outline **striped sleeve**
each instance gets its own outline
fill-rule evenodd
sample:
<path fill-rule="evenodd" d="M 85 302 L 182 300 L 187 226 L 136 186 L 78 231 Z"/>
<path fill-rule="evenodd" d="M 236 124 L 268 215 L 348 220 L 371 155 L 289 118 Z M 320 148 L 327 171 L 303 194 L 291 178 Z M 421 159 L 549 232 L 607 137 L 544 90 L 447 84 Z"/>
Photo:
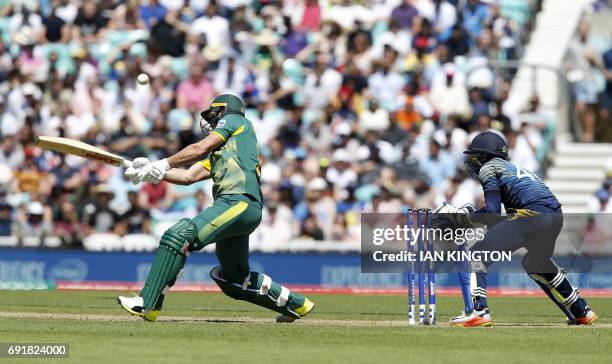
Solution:
<path fill-rule="evenodd" d="M 499 159 L 492 159 L 483 165 L 480 170 L 479 175 L 479 179 L 484 191 L 494 191 L 500 189 L 499 184 L 499 177 L 505 167 L 503 160 Z"/>

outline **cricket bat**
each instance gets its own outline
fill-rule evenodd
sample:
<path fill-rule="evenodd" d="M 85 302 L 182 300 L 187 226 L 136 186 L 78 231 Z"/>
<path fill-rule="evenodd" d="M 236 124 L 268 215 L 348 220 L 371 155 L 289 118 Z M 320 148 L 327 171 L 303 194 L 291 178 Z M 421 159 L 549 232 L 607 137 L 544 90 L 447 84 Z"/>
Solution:
<path fill-rule="evenodd" d="M 70 154 L 91 160 L 106 163 L 118 167 L 132 167 L 132 162 L 123 158 L 123 157 L 85 143 L 71 139 L 59 137 L 41 136 L 36 139 L 35 144 L 45 149 L 52 150 L 61 153 Z"/>

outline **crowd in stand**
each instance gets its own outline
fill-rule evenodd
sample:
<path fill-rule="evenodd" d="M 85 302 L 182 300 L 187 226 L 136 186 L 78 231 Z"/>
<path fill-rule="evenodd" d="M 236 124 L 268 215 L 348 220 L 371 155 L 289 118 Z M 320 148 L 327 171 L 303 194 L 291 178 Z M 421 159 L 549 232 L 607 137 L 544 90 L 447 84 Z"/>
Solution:
<path fill-rule="evenodd" d="M 67 246 L 79 247 L 83 237 L 95 232 L 156 233 L 156 226 L 183 216 L 192 216 L 211 203 L 210 182 L 178 187 L 166 183 L 131 185 L 117 168 L 43 151 L 32 143 L 38 135 L 70 137 L 128 157 L 162 158 L 201 138 L 197 116 L 217 93 L 232 93 L 245 99 L 247 115 L 256 128 L 263 165 L 261 182 L 265 201 L 264 220 L 252 239 L 281 249 L 287 241 L 298 238 L 339 241 L 358 241 L 360 212 L 398 212 L 407 207 L 430 207 L 447 200 L 457 205 L 482 203 L 480 186 L 466 175 L 460 154 L 475 133 L 494 129 L 508 139 L 512 161 L 539 172 L 551 120 L 541 109 L 536 95 L 520 113 L 506 114 L 504 107 L 513 73 L 496 71 L 492 65 L 517 58 L 533 12 L 533 1 L 524 0 L 526 11 L 507 15 L 503 1 L 453 0 L 386 0 L 352 1 L 314 0 L 178 0 L 120 1 L 25 0 L 6 2 L 2 10 L 0 54 L 0 235 L 34 236 L 59 235 Z M 152 83 L 145 87 L 134 82 L 141 71 L 149 75 Z"/>

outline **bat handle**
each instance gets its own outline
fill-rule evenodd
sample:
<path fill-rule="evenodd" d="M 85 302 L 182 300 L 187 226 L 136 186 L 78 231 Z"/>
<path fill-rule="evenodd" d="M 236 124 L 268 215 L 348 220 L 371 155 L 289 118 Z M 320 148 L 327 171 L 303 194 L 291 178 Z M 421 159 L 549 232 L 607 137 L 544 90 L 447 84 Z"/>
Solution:
<path fill-rule="evenodd" d="M 123 159 L 122 162 L 122 167 L 127 168 L 133 167 L 131 166 L 133 165 L 132 161 L 126 160 L 128 159 Z"/>

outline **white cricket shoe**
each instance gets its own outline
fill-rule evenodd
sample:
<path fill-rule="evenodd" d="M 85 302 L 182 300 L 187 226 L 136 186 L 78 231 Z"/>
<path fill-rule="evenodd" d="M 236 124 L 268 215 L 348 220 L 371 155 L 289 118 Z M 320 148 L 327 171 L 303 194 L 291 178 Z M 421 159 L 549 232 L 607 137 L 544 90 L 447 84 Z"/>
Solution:
<path fill-rule="evenodd" d="M 141 317 L 148 321 L 156 321 L 158 315 L 159 315 L 160 310 L 146 310 L 144 307 L 144 301 L 142 297 L 135 295 L 132 297 L 119 296 L 116 301 L 127 311 L 131 314 L 136 316 Z"/>
<path fill-rule="evenodd" d="M 488 308 L 485 308 L 481 310 L 476 310 L 472 311 L 472 313 L 468 315 L 464 311 L 458 316 L 451 318 L 450 323 L 451 326 L 460 327 L 467 327 L 488 326 L 492 326 L 493 324 Z"/>

